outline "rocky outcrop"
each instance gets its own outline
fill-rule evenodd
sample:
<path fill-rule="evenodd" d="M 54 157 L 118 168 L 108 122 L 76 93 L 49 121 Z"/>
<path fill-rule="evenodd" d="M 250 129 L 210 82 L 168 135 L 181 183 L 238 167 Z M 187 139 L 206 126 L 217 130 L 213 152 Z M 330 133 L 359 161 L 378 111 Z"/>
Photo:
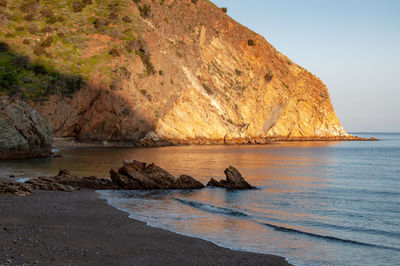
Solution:
<path fill-rule="evenodd" d="M 226 176 L 226 178 L 227 179 L 218 181 L 213 178 L 208 182 L 207 186 L 222 187 L 222 188 L 233 189 L 252 189 L 256 188 L 252 186 L 246 181 L 238 170 L 232 166 L 229 166 L 224 172 Z"/>
<path fill-rule="evenodd" d="M 99 178 L 94 176 L 86 177 L 79 177 L 72 175 L 69 171 L 64 169 L 65 170 L 60 170 L 58 175 L 53 177 L 40 177 L 26 181 L 26 184 L 30 185 L 34 189 L 56 191 L 70 191 L 77 188 L 82 189 L 116 189 L 120 188 L 117 185 L 113 184 L 111 179 L 105 178 Z"/>
<path fill-rule="evenodd" d="M 31 193 L 32 189 L 32 187 L 31 186 L 27 184 L 14 182 L 0 181 L 0 193 L 19 195 L 28 195 Z"/>
<path fill-rule="evenodd" d="M 123 165 L 117 172 L 112 169 L 110 172 L 111 178 L 113 182 L 123 189 L 199 189 L 205 186 L 190 176 L 182 175 L 177 179 L 168 172 L 153 163 L 148 165 L 145 163 L 134 160 L 130 161 L 125 161 L 124 159 Z"/>
<path fill-rule="evenodd" d="M 60 170 L 57 176 L 51 177 L 40 177 L 28 180 L 24 183 L 10 182 L 0 180 L 0 193 L 27 195 L 33 190 L 64 191 L 71 191 L 75 189 L 93 189 L 97 190 L 110 189 L 142 190 L 163 189 L 200 189 L 205 188 L 203 184 L 192 177 L 187 175 L 181 175 L 178 179 L 165 170 L 153 163 L 148 164 L 134 160 L 124 160 L 122 165 L 117 172 L 111 168 L 110 173 L 110 178 L 99 178 L 94 176 L 86 177 L 80 177 L 73 175 L 67 170 Z M 247 183 L 240 173 L 236 168 L 230 166 L 225 170 L 226 180 L 217 181 L 213 178 L 208 182 L 207 186 L 212 186 L 233 189 L 254 189 L 254 187 Z"/>
<path fill-rule="evenodd" d="M 45 157 L 50 155 L 50 150 L 53 134 L 51 124 L 44 118 L 27 104 L 20 101 L 13 101 L 6 97 L 0 97 L 0 159 L 14 159 L 36 157 Z"/>

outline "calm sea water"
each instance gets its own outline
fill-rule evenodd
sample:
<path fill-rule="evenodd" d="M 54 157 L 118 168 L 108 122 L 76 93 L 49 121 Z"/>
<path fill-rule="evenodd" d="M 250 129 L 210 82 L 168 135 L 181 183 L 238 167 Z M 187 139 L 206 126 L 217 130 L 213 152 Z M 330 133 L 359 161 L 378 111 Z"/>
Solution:
<path fill-rule="evenodd" d="M 21 178 L 43 175 L 55 175 L 60 168 L 66 168 L 76 175 L 88 175 L 107 176 L 110 168 L 118 169 L 123 159 L 135 159 L 155 163 L 176 175 L 188 174 L 205 183 L 212 177 L 223 178 L 223 170 L 230 165 L 237 167 L 251 184 L 256 185 L 259 189 L 250 191 L 229 191 L 217 188 L 189 191 L 103 191 L 98 193 L 112 205 L 130 213 L 131 217 L 144 221 L 151 225 L 176 232 L 209 240 L 222 246 L 234 249 L 281 255 L 287 258 L 289 262 L 298 265 L 398 265 L 400 261 L 400 134 L 394 133 L 356 134 L 365 137 L 373 136 L 379 138 L 380 142 L 307 142 L 252 146 L 189 146 L 139 149 L 135 148 L 90 148 L 61 151 L 63 158 L 53 158 L 0 162 L 1 176 L 13 174 Z"/>

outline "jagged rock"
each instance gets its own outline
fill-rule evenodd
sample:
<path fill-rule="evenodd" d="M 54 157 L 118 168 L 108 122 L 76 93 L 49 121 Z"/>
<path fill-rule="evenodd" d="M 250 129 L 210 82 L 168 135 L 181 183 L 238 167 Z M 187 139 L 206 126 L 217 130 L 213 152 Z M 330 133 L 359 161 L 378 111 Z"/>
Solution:
<path fill-rule="evenodd" d="M 52 127 L 49 122 L 33 109 L 24 102 L 18 101 L 13 102 L 7 97 L 0 97 L 0 159 L 14 159 L 34 157 L 45 157 L 50 155 L 50 151 L 53 133 L 52 132 Z"/>
<path fill-rule="evenodd" d="M 168 172 L 153 163 L 146 165 L 146 163 L 140 162 L 135 160 L 129 161 L 124 160 L 123 165 L 117 172 L 111 169 L 110 173 L 112 181 L 123 189 L 197 189 L 205 187 L 199 182 L 190 176 L 182 175 L 177 179 Z"/>
<path fill-rule="evenodd" d="M 33 179 L 27 181 L 26 183 L 30 185 L 34 189 L 56 191 L 70 191 L 75 188 L 86 189 L 118 189 L 119 187 L 112 183 L 111 179 L 103 178 L 99 178 L 94 176 L 86 177 L 79 177 L 72 175 L 68 170 L 62 169 L 64 170 L 60 170 L 58 175 L 53 177 L 40 177 Z"/>
<path fill-rule="evenodd" d="M 173 144 L 169 142 L 161 139 L 160 138 L 154 131 L 149 131 L 143 138 L 139 140 L 138 145 L 138 146 L 151 147 L 159 147 L 164 146 L 171 145 Z"/>
<path fill-rule="evenodd" d="M 192 177 L 187 175 L 180 175 L 180 176 L 177 180 L 178 185 L 183 188 L 188 189 L 199 189 L 204 188 L 204 185 L 200 182 L 196 180 Z"/>
<path fill-rule="evenodd" d="M 4 182 L 0 181 L 0 193 L 20 195 L 28 195 L 31 193 L 32 189 L 30 185 L 28 184 L 13 182 Z"/>
<path fill-rule="evenodd" d="M 253 189 L 256 187 L 251 186 L 243 177 L 239 171 L 234 167 L 233 166 L 229 166 L 224 172 L 226 176 L 226 180 L 222 180 L 218 181 L 213 178 L 208 182 L 207 186 L 212 186 L 225 188 L 230 189 Z"/>

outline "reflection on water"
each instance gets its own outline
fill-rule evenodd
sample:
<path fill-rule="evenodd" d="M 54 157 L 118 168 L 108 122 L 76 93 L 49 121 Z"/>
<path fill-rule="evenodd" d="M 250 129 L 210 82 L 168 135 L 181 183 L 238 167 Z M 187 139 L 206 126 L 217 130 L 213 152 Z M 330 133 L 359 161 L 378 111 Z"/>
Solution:
<path fill-rule="evenodd" d="M 60 168 L 69 169 L 73 174 L 107 176 L 110 168 L 118 169 L 123 159 L 134 159 L 158 164 L 175 175 L 188 174 L 205 183 L 212 177 L 222 178 L 224 169 L 230 165 L 237 167 L 251 184 L 256 185 L 260 189 L 249 191 L 229 191 L 217 188 L 189 191 L 106 191 L 100 192 L 112 205 L 128 211 L 132 217 L 145 221 L 152 225 L 189 235 L 205 238 L 221 245 L 241 250 L 278 254 L 287 257 L 289 261 L 298 265 L 326 264 L 331 265 L 390 265 L 400 261 L 400 135 L 396 134 L 374 135 L 384 140 L 379 142 L 303 142 L 253 146 L 191 146 L 152 148 L 96 148 L 61 151 L 63 158 L 54 158 L 0 162 L 2 176 L 11 174 L 26 177 L 56 174 Z"/>

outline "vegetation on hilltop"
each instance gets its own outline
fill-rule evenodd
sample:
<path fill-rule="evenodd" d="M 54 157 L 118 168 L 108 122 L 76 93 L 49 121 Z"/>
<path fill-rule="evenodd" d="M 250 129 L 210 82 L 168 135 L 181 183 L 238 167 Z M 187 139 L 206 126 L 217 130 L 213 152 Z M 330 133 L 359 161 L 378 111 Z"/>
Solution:
<path fill-rule="evenodd" d="M 62 0 L 58 1 L 46 0 L 0 0 L 0 41 L 4 47 L 11 47 L 0 52 L 0 92 L 10 94 L 20 93 L 25 99 L 36 100 L 46 100 L 52 93 L 70 94 L 78 90 L 91 77 L 96 76 L 98 81 L 105 84 L 117 84 L 121 69 L 112 64 L 116 59 L 128 61 L 133 60 L 138 55 L 146 69 L 145 76 L 155 73 L 146 44 L 140 36 L 141 32 L 140 26 L 137 22 L 139 18 L 132 11 L 132 5 L 136 5 L 140 12 L 140 16 L 147 17 L 151 16 L 151 7 L 146 4 L 142 4 L 140 0 Z M 37 71 L 39 65 L 41 70 Z"/>

